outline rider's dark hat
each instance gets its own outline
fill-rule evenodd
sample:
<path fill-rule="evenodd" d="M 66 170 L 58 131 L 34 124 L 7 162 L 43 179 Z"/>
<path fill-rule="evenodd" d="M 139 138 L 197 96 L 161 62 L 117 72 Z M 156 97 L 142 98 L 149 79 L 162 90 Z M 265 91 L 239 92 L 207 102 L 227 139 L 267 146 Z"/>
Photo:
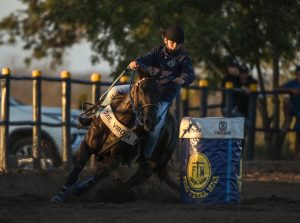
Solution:
<path fill-rule="evenodd" d="M 172 27 L 171 27 L 166 30 L 165 30 L 162 32 L 163 36 L 164 37 L 170 40 L 174 41 L 179 44 L 185 43 L 184 42 L 184 32 L 182 28 L 178 26 L 174 26 Z"/>

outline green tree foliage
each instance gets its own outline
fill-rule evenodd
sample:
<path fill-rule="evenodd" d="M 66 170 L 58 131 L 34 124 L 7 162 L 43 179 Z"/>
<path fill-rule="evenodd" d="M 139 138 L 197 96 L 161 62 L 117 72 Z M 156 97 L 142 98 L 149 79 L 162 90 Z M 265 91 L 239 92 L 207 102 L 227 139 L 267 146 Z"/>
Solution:
<path fill-rule="evenodd" d="M 244 63 L 256 68 L 261 90 L 265 90 L 265 76 L 262 68 L 266 66 L 273 69 L 272 89 L 279 85 L 280 67 L 287 63 L 294 62 L 299 51 L 300 29 L 300 2 L 293 0 L 203 0 L 199 1 L 189 0 L 100 0 L 21 0 L 28 8 L 11 14 L 0 22 L 0 44 L 13 43 L 18 37 L 24 41 L 24 49 L 31 50 L 34 58 L 42 58 L 46 56 L 52 56 L 54 65 L 62 62 L 64 50 L 84 39 L 90 43 L 95 54 L 91 57 L 92 63 L 97 63 L 100 59 L 106 60 L 120 70 L 126 66 L 133 59 L 161 43 L 161 30 L 171 25 L 179 24 L 184 27 L 186 34 L 186 45 L 195 65 L 206 69 L 209 78 L 216 77 L 224 72 L 224 55 L 235 55 Z M 272 123 L 276 129 L 279 125 L 279 105 L 278 98 L 274 97 L 274 106 L 271 114 L 268 110 L 266 97 L 260 101 L 264 127 L 270 127 Z"/>
<path fill-rule="evenodd" d="M 243 61 L 255 66 L 257 59 L 268 64 L 274 59 L 275 49 L 280 59 L 293 59 L 299 47 L 299 22 L 300 2 L 291 0 L 275 0 L 271 2 L 266 0 L 239 1 L 219 0 L 212 1 L 206 0 L 197 1 L 187 0 L 167 0 L 162 2 L 157 0 L 144 1 L 140 0 L 128 0 L 124 1 L 116 0 L 21 0 L 28 7 L 24 10 L 15 12 L 1 21 L 0 26 L 2 42 L 13 43 L 18 36 L 24 41 L 24 49 L 32 50 L 34 58 L 42 58 L 49 55 L 53 57 L 55 63 L 61 62 L 64 50 L 83 39 L 91 43 L 95 54 L 93 58 L 93 62 L 104 59 L 115 65 L 123 65 L 133 58 L 144 53 L 156 45 L 161 43 L 161 30 L 171 25 L 180 24 L 185 28 L 187 39 L 186 45 L 195 63 L 205 62 L 211 68 L 222 69 L 224 64 L 223 56 L 227 54 L 237 55 Z"/>
<path fill-rule="evenodd" d="M 39 59 L 51 55 L 54 63 L 61 63 L 64 50 L 83 39 L 91 43 L 95 54 L 92 59 L 93 62 L 97 62 L 101 59 L 108 60 L 111 64 L 116 65 L 124 66 L 128 61 L 149 50 L 154 46 L 161 43 L 161 30 L 169 26 L 176 24 L 181 24 L 186 29 L 187 45 L 195 62 L 204 60 L 206 56 L 210 59 L 210 54 L 216 54 L 216 52 L 211 53 L 211 48 L 219 48 L 218 43 L 223 31 L 217 29 L 219 28 L 226 29 L 222 20 L 218 17 L 219 11 L 223 1 L 215 1 L 211 3 L 207 0 L 199 2 L 178 0 L 174 1 L 167 0 L 163 2 L 156 0 L 145 1 L 139 0 L 128 0 L 124 1 L 112 0 L 21 0 L 28 7 L 24 10 L 12 14 L 1 21 L 0 28 L 2 31 L 9 35 L 9 42 L 13 43 L 16 37 L 20 37 L 24 42 L 24 49 L 32 50 L 32 56 Z"/>

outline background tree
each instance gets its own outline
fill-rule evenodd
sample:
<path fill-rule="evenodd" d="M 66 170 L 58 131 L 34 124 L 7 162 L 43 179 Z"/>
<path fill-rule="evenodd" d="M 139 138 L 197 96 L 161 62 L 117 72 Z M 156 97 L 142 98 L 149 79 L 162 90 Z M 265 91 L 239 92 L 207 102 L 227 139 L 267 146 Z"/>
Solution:
<path fill-rule="evenodd" d="M 91 58 L 93 64 L 105 59 L 115 67 L 117 72 L 126 67 L 129 61 L 151 49 L 152 47 L 161 43 L 161 30 L 171 25 L 178 24 L 182 25 L 185 29 L 187 40 L 186 46 L 193 60 L 195 66 L 204 68 L 209 78 L 218 79 L 223 72 L 225 55 L 235 55 L 243 62 L 256 69 L 258 76 L 260 89 L 264 92 L 267 88 L 266 83 L 265 67 L 272 70 L 272 83 L 269 90 L 275 89 L 279 85 L 280 68 L 295 61 L 299 46 L 300 33 L 298 29 L 300 21 L 300 2 L 292 0 L 255 0 L 249 1 L 239 0 L 235 1 L 227 0 L 203 0 L 199 1 L 185 0 L 166 0 L 162 2 L 157 0 L 144 1 L 140 0 L 128 0 L 124 1 L 112 0 L 21 0 L 28 7 L 24 10 L 16 12 L 3 19 L 0 24 L 0 38 L 2 43 L 13 43 L 20 37 L 24 43 L 24 49 L 31 50 L 34 58 L 43 58 L 50 55 L 53 59 L 53 65 L 61 63 L 63 59 L 64 51 L 84 38 L 90 43 L 95 54 Z M 273 108 L 268 107 L 266 95 L 259 102 L 264 128 L 279 128 L 279 103 L 278 96 L 273 97 Z M 266 143 L 274 159 L 280 158 L 280 144 L 277 140 L 276 131 L 266 135 Z M 29 57 L 26 63 L 30 63 Z"/>
<path fill-rule="evenodd" d="M 239 56 L 243 61 L 248 63 L 256 68 L 258 76 L 260 89 L 264 92 L 266 88 L 265 77 L 262 72 L 262 67 L 265 65 L 272 70 L 272 80 L 271 89 L 275 89 L 279 86 L 280 70 L 280 66 L 283 66 L 286 62 L 290 64 L 294 62 L 296 58 L 296 54 L 299 50 L 300 33 L 298 28 L 300 24 L 299 21 L 300 6 L 298 1 L 288 1 L 276 0 L 271 2 L 258 0 L 250 1 L 241 1 L 235 1 L 234 6 L 230 7 L 231 11 L 230 16 L 232 21 L 228 35 L 228 41 L 231 43 L 234 54 Z M 272 107 L 270 112 L 268 109 L 266 96 L 264 93 L 259 101 L 259 106 L 262 117 L 263 124 L 263 128 L 270 128 L 279 129 L 280 125 L 279 121 L 280 113 L 279 99 L 278 95 L 274 95 L 272 101 Z M 265 135 L 266 146 L 270 149 L 271 158 L 275 159 L 280 159 L 282 142 L 281 132 L 270 132 Z"/>

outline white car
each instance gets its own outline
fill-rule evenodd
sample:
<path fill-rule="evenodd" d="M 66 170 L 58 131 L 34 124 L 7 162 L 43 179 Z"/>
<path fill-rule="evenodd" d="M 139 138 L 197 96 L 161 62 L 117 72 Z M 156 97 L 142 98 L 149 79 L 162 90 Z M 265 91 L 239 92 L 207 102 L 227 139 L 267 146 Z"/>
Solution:
<path fill-rule="evenodd" d="M 51 127 L 42 125 L 42 132 L 41 136 L 42 140 L 41 157 L 44 163 L 41 168 L 51 168 L 56 167 L 62 164 L 62 127 Z M 30 158 L 32 154 L 32 125 L 9 125 L 9 142 L 8 151 L 9 155 L 17 155 L 18 158 Z M 21 104 L 14 99 L 10 99 L 10 121 L 32 121 L 32 106 Z M 41 109 L 41 118 L 42 122 L 53 123 L 57 124 L 61 122 L 61 108 L 49 107 L 43 107 Z M 80 144 L 87 130 L 74 127 L 71 127 L 71 147 L 72 157 L 76 154 Z M 81 110 L 71 109 L 71 124 L 77 125 L 78 123 L 77 119 Z M 19 167 L 28 169 L 32 169 L 32 163 L 19 164 Z"/>

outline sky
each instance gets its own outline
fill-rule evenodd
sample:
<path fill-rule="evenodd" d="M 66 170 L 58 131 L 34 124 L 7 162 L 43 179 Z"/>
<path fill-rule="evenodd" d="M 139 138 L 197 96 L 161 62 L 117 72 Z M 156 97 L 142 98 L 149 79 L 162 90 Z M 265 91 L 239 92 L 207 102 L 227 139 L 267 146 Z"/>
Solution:
<path fill-rule="evenodd" d="M 76 74 L 80 75 L 87 72 L 98 72 L 101 74 L 106 75 L 112 73 L 108 63 L 104 62 L 100 64 L 93 66 L 90 61 L 90 57 L 92 54 L 88 42 L 83 42 L 78 44 L 70 49 L 65 56 L 64 65 L 60 69 L 69 71 L 73 74 L 76 75 Z M 12 71 L 16 68 L 26 67 L 23 61 L 28 53 L 22 49 L 22 43 L 20 42 L 15 45 L 11 46 L 6 46 L 0 45 L 0 69 L 5 67 L 9 67 Z M 0 0 L 0 20 L 4 17 L 8 15 L 12 12 L 16 10 L 21 9 L 24 7 L 19 0 Z M 28 68 L 29 71 L 35 69 L 39 69 L 41 70 L 45 67 L 49 66 L 49 59 L 44 59 L 41 61 L 34 61 L 32 66 Z"/>

